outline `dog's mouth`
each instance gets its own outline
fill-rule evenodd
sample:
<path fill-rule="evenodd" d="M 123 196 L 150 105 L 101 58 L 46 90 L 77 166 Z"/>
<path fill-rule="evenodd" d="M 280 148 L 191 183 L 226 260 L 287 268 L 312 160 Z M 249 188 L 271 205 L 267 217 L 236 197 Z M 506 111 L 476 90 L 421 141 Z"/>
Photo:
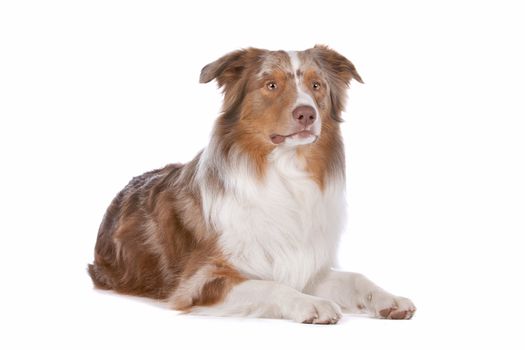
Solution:
<path fill-rule="evenodd" d="M 301 131 L 286 135 L 272 134 L 270 137 L 272 143 L 277 145 L 282 143 L 286 141 L 286 139 L 305 140 L 309 138 L 315 138 L 310 142 L 314 142 L 317 140 L 318 136 L 311 131 L 309 130 L 301 130 Z"/>

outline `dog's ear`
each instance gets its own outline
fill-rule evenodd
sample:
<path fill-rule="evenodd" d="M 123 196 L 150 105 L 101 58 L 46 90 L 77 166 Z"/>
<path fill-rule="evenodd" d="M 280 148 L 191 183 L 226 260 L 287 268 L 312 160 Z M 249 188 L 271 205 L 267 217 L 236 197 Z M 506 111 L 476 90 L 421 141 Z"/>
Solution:
<path fill-rule="evenodd" d="M 363 84 L 363 81 L 352 62 L 340 54 L 324 45 L 316 45 L 311 51 L 324 72 L 326 72 L 330 87 L 330 95 L 332 106 L 332 118 L 339 122 L 343 121 L 340 116 L 341 113 L 344 108 L 346 97 L 346 89 L 349 85 L 351 80 L 353 79 Z"/>
<path fill-rule="evenodd" d="M 247 52 L 244 50 L 239 50 L 227 54 L 213 62 L 208 64 L 202 68 L 199 83 L 207 83 L 216 78 L 220 88 L 230 80 L 238 78 L 242 72 L 244 65 L 243 55 Z"/>
<path fill-rule="evenodd" d="M 223 88 L 224 96 L 223 106 L 224 116 L 236 117 L 236 109 L 242 100 L 245 93 L 247 80 L 242 77 L 247 76 L 247 72 L 257 70 L 264 57 L 265 50 L 250 48 L 231 52 L 202 68 L 200 76 L 200 83 L 207 83 L 215 79 L 220 87 Z"/>
<path fill-rule="evenodd" d="M 352 62 L 351 62 L 342 55 L 324 45 L 314 45 L 316 46 L 312 49 L 319 62 L 326 71 L 330 74 L 332 78 L 343 81 L 347 86 L 353 78 L 358 82 L 363 83 L 363 81 Z"/>
<path fill-rule="evenodd" d="M 247 49 L 239 50 L 227 54 L 213 62 L 208 64 L 202 68 L 200 76 L 200 83 L 207 83 L 216 78 L 219 87 L 228 86 L 239 80 L 246 69 L 249 63 L 253 63 L 260 60 L 263 50 L 251 48 Z"/>

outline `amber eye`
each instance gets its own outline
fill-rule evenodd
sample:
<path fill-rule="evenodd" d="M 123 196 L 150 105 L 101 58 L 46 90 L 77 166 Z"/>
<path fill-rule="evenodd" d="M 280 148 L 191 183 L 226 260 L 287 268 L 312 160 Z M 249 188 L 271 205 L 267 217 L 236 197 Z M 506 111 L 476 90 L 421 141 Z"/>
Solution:
<path fill-rule="evenodd" d="M 315 90 L 319 90 L 321 88 L 321 84 L 318 82 L 313 82 L 312 87 Z"/>
<path fill-rule="evenodd" d="M 269 90 L 273 90 L 277 89 L 277 84 L 273 81 L 271 81 L 267 83 L 266 86 Z"/>

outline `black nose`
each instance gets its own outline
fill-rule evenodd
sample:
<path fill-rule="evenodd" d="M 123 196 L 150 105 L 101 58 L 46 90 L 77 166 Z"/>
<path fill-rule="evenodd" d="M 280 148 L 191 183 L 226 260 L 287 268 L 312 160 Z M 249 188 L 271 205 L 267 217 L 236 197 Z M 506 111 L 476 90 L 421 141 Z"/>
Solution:
<path fill-rule="evenodd" d="M 299 106 L 292 112 L 293 118 L 300 124 L 304 125 L 305 127 L 310 125 L 313 124 L 316 119 L 316 114 L 315 109 L 309 106 Z"/>

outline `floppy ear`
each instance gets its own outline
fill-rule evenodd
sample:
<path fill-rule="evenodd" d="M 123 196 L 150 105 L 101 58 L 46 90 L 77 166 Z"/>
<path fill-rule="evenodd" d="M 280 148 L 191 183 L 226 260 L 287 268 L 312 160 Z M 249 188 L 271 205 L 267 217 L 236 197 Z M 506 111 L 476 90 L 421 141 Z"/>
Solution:
<path fill-rule="evenodd" d="M 216 78 L 220 87 L 221 87 L 230 81 L 240 77 L 241 74 L 244 67 L 244 62 L 243 57 L 246 53 L 246 50 L 239 50 L 230 53 L 203 67 L 201 71 L 199 83 L 207 83 Z"/>
<path fill-rule="evenodd" d="M 352 79 L 354 79 L 359 82 L 363 84 L 363 80 L 361 78 L 352 62 L 340 54 L 324 45 L 315 45 L 313 50 L 318 58 L 323 67 L 331 74 L 333 78 L 341 80 L 348 85 Z"/>
<path fill-rule="evenodd" d="M 200 76 L 200 83 L 207 83 L 214 79 L 217 80 L 219 87 L 232 83 L 239 79 L 249 63 L 252 63 L 260 60 L 264 50 L 252 48 L 238 50 L 227 54 L 213 62 L 208 64 L 202 68 Z"/>
<path fill-rule="evenodd" d="M 362 84 L 363 82 L 354 65 L 346 58 L 340 54 L 324 45 L 316 45 L 312 50 L 314 55 L 318 63 L 325 72 L 326 72 L 330 87 L 330 95 L 332 106 L 332 118 L 339 122 L 343 121 L 340 116 L 341 113 L 344 108 L 346 97 L 346 89 L 349 85 L 351 80 L 354 79 Z"/>
<path fill-rule="evenodd" d="M 251 48 L 239 50 L 230 53 L 209 64 L 202 68 L 200 76 L 200 83 L 207 83 L 215 79 L 220 87 L 224 88 L 224 93 L 223 110 L 225 115 L 235 114 L 235 110 L 242 99 L 245 90 L 247 79 L 243 79 L 245 72 L 250 69 L 254 69 L 262 61 L 265 50 Z"/>

